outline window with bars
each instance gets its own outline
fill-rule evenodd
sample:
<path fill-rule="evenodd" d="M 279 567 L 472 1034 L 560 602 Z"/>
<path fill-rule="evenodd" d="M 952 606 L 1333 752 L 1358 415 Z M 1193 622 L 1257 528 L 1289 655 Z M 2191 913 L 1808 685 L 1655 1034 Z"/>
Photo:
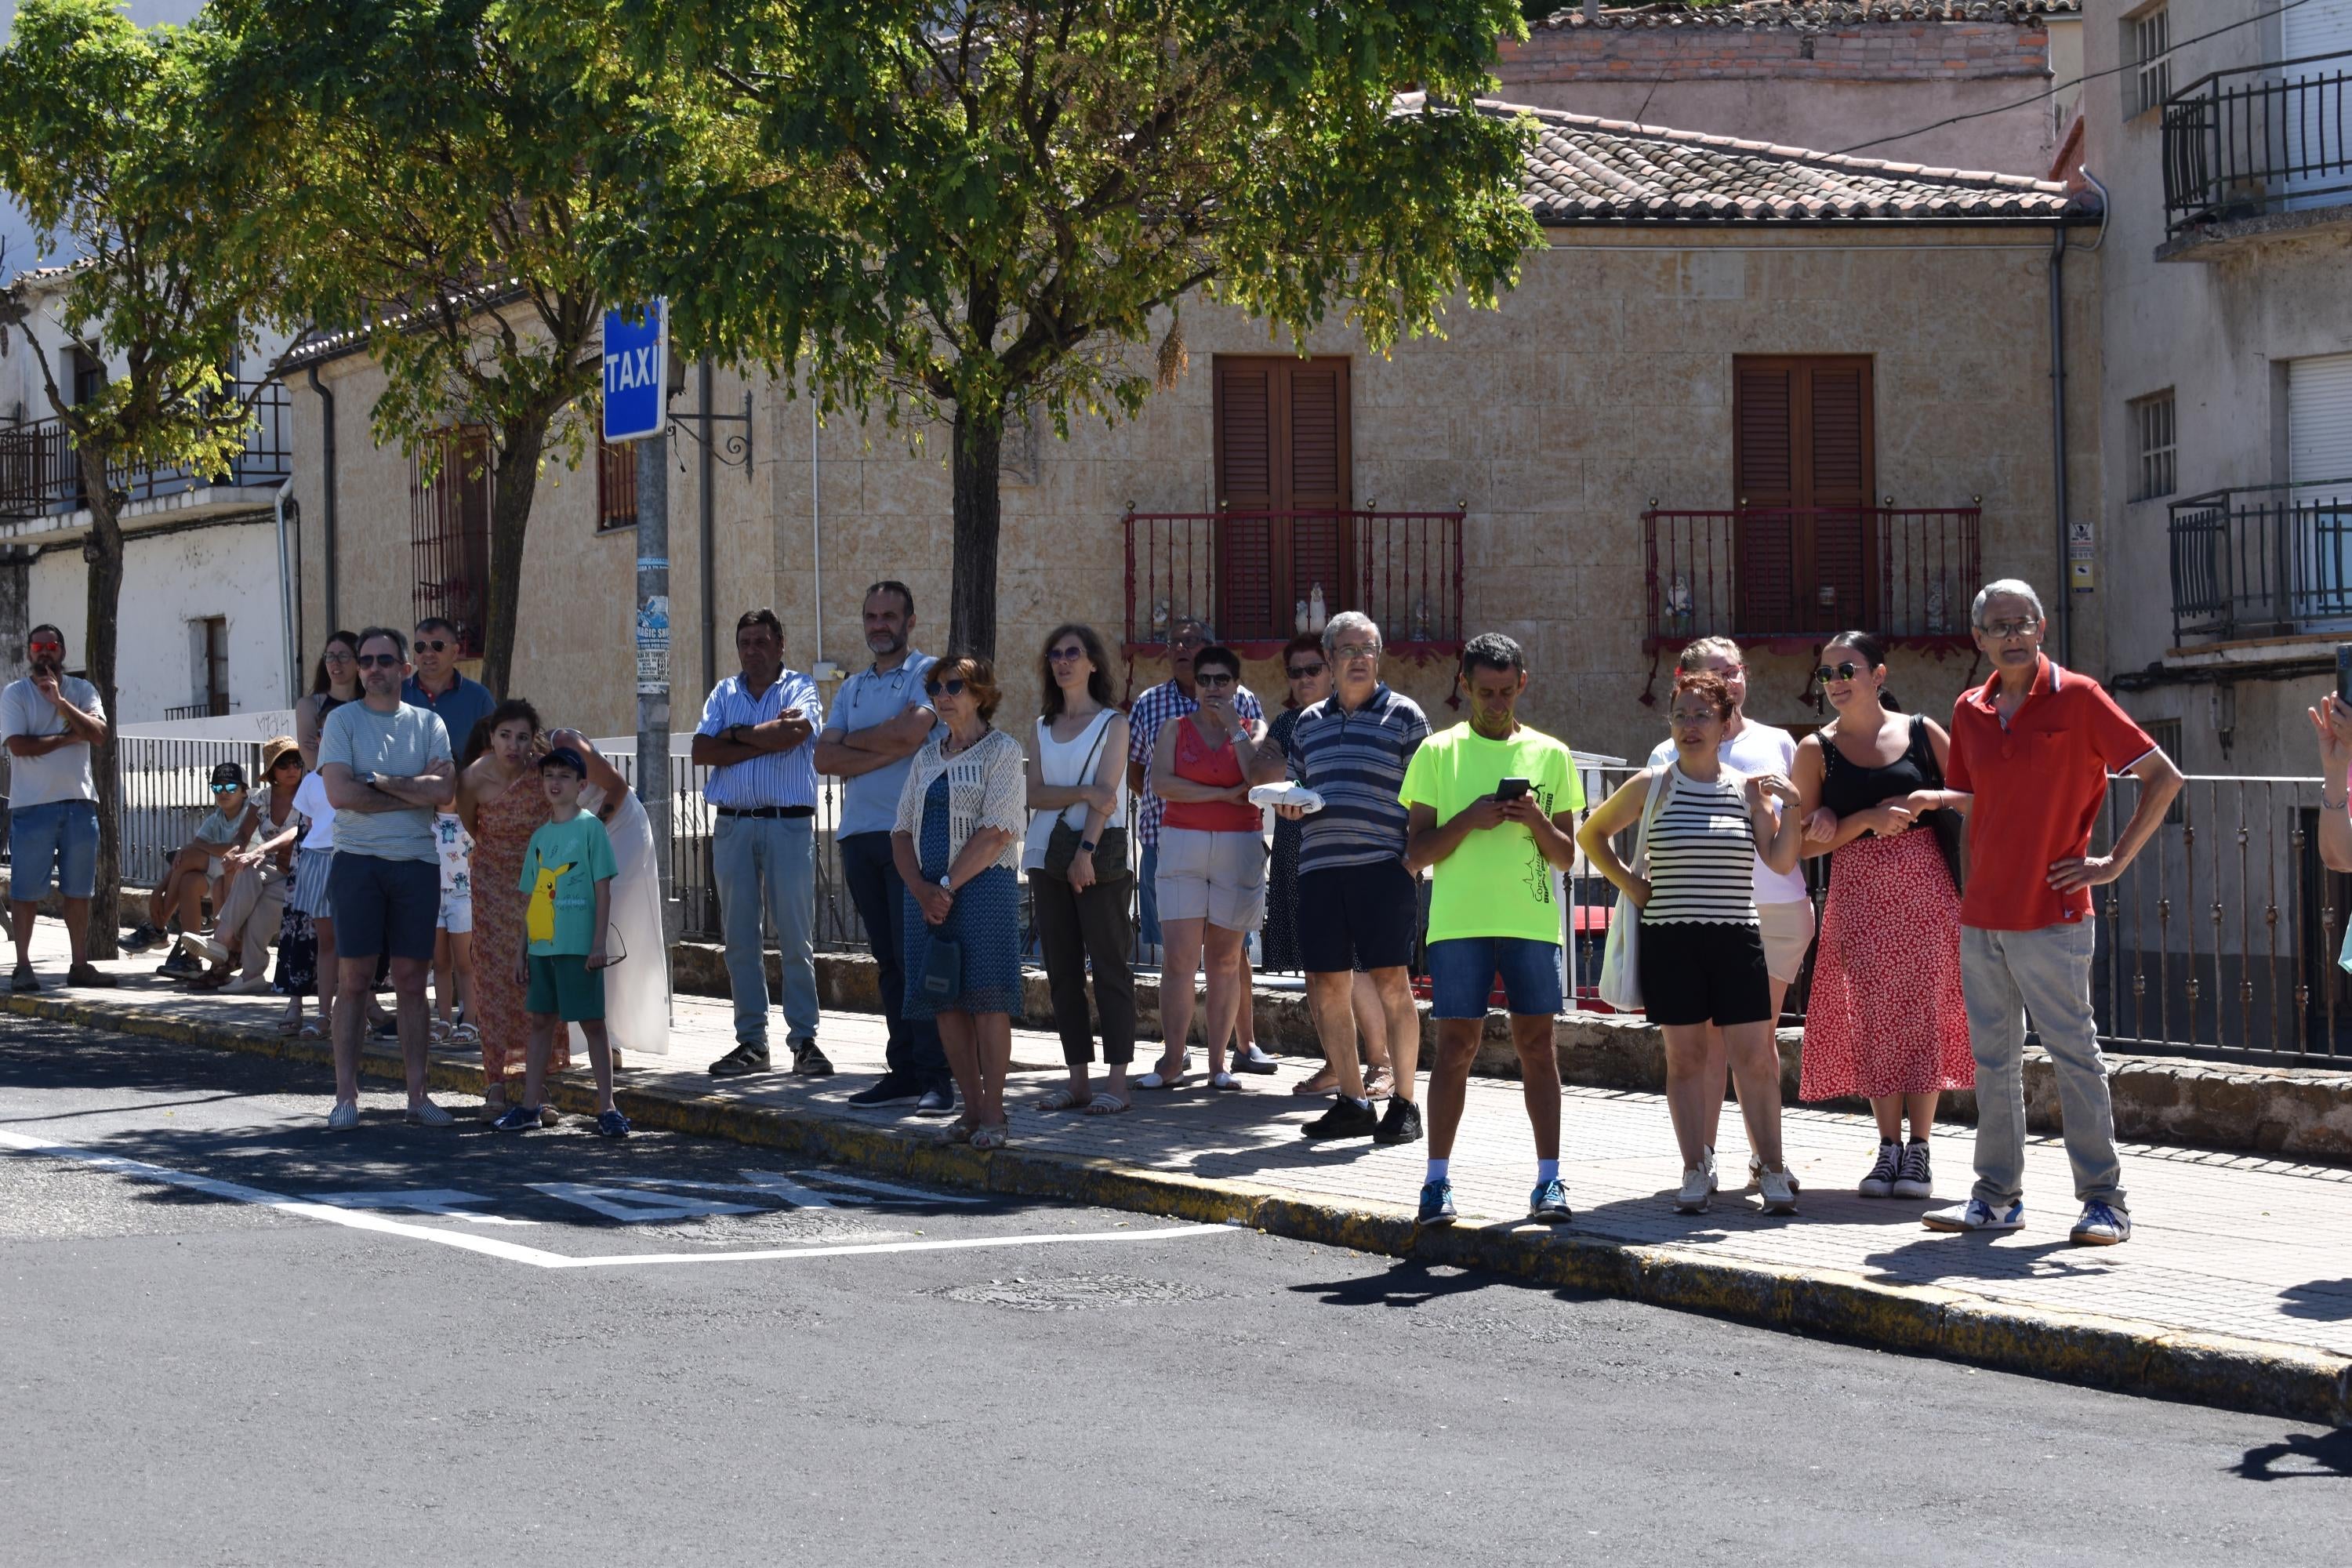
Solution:
<path fill-rule="evenodd" d="M 2158 108 L 2171 96 L 2171 70 L 2168 8 L 2160 5 L 2124 21 L 2126 57 L 2131 67 L 2124 73 L 2126 119 Z"/>
<path fill-rule="evenodd" d="M 2172 494 L 2177 489 L 2176 404 L 2173 391 L 2169 389 L 2134 401 L 2129 405 L 2137 459 L 2132 497 L 2136 501 Z"/>
<path fill-rule="evenodd" d="M 412 545 L 414 563 L 415 618 L 442 617 L 456 626 L 462 657 L 480 658 L 487 615 L 492 487 L 488 431 L 482 426 L 462 426 L 436 432 L 417 450 L 412 468 Z"/>
<path fill-rule="evenodd" d="M 598 532 L 635 527 L 639 521 L 636 482 L 637 442 L 607 444 L 599 438 L 597 458 Z"/>

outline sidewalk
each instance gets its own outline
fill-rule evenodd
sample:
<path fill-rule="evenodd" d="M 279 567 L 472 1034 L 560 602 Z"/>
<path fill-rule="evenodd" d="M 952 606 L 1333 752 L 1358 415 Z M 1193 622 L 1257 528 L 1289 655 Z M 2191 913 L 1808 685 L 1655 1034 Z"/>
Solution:
<path fill-rule="evenodd" d="M 741 1139 L 945 1182 L 1241 1223 L 1376 1252 L 1486 1267 L 1538 1279 L 1906 1350 L 2289 1416 L 2352 1424 L 2352 1169 L 2158 1146 L 2124 1146 L 2137 1235 L 2122 1248 L 2075 1249 L 2064 1237 L 2075 1211 L 2063 1144 L 2037 1137 L 2028 1146 L 2028 1229 L 1994 1239 L 1936 1236 L 1917 1225 L 1926 1204 L 1861 1200 L 1852 1194 L 1875 1147 L 1868 1119 L 1791 1108 L 1783 1118 L 1788 1163 L 1805 1184 L 1801 1215 L 1790 1220 L 1761 1216 L 1752 1193 L 1727 1190 L 1709 1215 L 1677 1216 L 1667 1203 L 1680 1171 L 1663 1100 L 1656 1095 L 1567 1089 L 1562 1172 L 1578 1217 L 1559 1233 L 1522 1223 L 1534 1158 L 1517 1083 L 1475 1079 L 1451 1170 L 1464 1222 L 1455 1233 L 1416 1238 L 1411 1218 L 1427 1146 L 1307 1145 L 1297 1128 L 1326 1103 L 1286 1092 L 1314 1064 L 1286 1060 L 1278 1077 L 1244 1079 L 1249 1093 L 1139 1093 L 1131 1113 L 1105 1119 L 1029 1109 L 1060 1078 L 1059 1044 L 1049 1035 L 1016 1032 L 1012 1147 L 992 1156 L 923 1144 L 932 1122 L 843 1103 L 881 1068 L 883 1024 L 877 1015 L 826 1013 L 821 1040 L 841 1072 L 812 1082 L 778 1075 L 719 1084 L 703 1068 L 733 1045 L 727 1004 L 682 996 L 667 1056 L 631 1056 L 623 1078 L 624 1107 L 644 1124 Z M 123 981 L 109 991 L 63 991 L 63 932 L 44 920 L 35 946 L 45 993 L 9 1000 L 12 1010 L 206 1045 L 323 1060 L 321 1043 L 278 1038 L 278 998 L 192 998 L 152 974 L 160 954 L 100 966 Z M 1964 1127 L 1937 1140 L 1938 1203 L 1966 1197 L 1971 1132 Z M 1726 1106 L 1719 1153 L 1727 1188 L 1744 1179 L 1747 1148 L 1737 1106 Z M 479 1089 L 478 1058 L 436 1052 L 436 1086 Z M 560 1099 L 571 1110 L 588 1104 L 585 1084 L 571 1083 Z"/>

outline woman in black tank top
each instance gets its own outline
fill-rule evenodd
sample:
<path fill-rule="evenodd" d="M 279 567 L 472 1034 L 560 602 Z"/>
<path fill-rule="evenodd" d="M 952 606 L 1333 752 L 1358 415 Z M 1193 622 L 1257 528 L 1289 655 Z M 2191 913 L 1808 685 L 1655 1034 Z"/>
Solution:
<path fill-rule="evenodd" d="M 356 633 L 339 629 L 328 635 L 320 658 L 315 667 L 312 689 L 295 704 L 295 734 L 307 771 L 317 769 L 319 739 L 325 717 L 341 704 L 357 700 L 361 694 L 358 675 Z"/>
<path fill-rule="evenodd" d="M 1928 818 L 1967 798 L 1943 788 L 1948 738 L 1932 721 L 1890 710 L 1883 647 L 1870 634 L 1850 631 L 1825 646 L 1817 675 L 1838 715 L 1832 725 L 1801 742 L 1793 773 L 1807 816 L 1805 856 L 1832 855 L 1832 871 L 1807 1009 L 1799 1098 L 1806 1102 L 1863 1096 L 1871 1102 L 1880 1139 L 1875 1161 L 1857 1189 L 1864 1197 L 1924 1199 L 1933 1195 L 1928 1139 L 1941 1091 L 1974 1086 L 1959 967 L 1959 888 Z"/>

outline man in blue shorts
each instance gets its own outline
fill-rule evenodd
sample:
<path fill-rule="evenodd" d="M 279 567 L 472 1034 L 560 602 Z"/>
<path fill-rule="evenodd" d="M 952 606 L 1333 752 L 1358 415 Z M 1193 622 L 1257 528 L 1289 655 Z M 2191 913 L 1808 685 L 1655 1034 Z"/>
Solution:
<path fill-rule="evenodd" d="M 54 879 L 60 893 L 72 958 L 65 982 L 71 986 L 99 986 L 106 981 L 86 959 L 89 907 L 94 893 L 99 827 L 90 749 L 104 741 L 107 719 L 99 694 L 91 682 L 64 674 L 65 641 L 58 627 L 46 624 L 32 627 L 27 639 L 28 675 L 0 689 L 0 729 L 11 763 L 9 827 L 11 867 L 10 921 L 16 959 L 10 989 L 22 994 L 40 989 L 27 952 L 37 910 Z"/>
<path fill-rule="evenodd" d="M 1586 803 L 1569 746 L 1517 721 L 1516 707 L 1528 682 L 1524 653 L 1513 638 L 1486 633 L 1465 645 L 1457 680 L 1471 707 L 1468 721 L 1426 741 L 1413 753 L 1399 796 L 1409 811 L 1407 866 L 1434 868 L 1426 952 L 1440 1052 L 1429 1081 L 1429 1162 L 1418 1214 L 1423 1226 L 1451 1225 L 1457 1217 L 1448 1167 L 1495 980 L 1501 979 L 1538 1159 L 1529 1214 L 1538 1223 L 1564 1224 L 1572 1216 L 1559 1173 L 1561 1092 L 1552 1026 L 1563 1002 L 1560 915 L 1553 872 L 1570 868 L 1575 857 L 1575 815 Z"/>

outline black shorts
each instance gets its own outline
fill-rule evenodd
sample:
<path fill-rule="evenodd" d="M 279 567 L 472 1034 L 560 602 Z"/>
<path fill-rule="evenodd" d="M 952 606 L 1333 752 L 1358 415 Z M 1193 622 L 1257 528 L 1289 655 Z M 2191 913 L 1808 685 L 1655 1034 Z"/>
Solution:
<path fill-rule="evenodd" d="M 1416 880 L 1399 859 L 1376 863 L 1312 871 L 1298 876 L 1297 903 L 1297 942 L 1303 969 L 1309 973 L 1409 967 L 1418 930 L 1419 909 Z"/>
<path fill-rule="evenodd" d="M 1759 926 L 1697 921 L 1669 921 L 1640 926 L 1637 972 L 1648 1021 L 1662 1026 L 1715 1025 L 1727 1026 L 1767 1020 L 1770 1014 L 1770 981 Z"/>
<path fill-rule="evenodd" d="M 430 961 L 433 955 L 440 899 L 440 873 L 437 860 L 397 860 L 338 851 L 329 874 L 329 900 L 332 907 L 338 960 L 379 957 Z"/>

